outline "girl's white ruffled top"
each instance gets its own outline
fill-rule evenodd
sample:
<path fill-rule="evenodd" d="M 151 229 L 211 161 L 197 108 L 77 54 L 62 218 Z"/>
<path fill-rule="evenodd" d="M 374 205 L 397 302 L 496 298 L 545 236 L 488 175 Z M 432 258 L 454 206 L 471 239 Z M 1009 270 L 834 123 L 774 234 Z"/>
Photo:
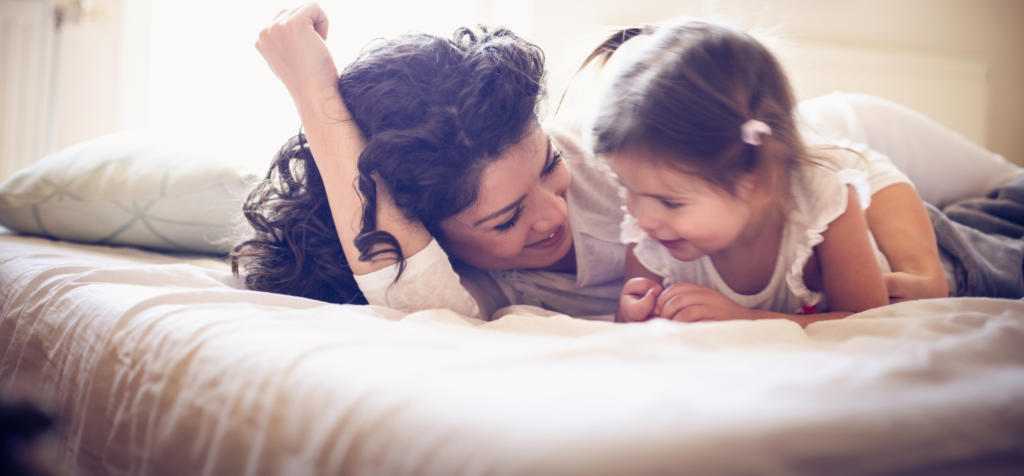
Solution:
<path fill-rule="evenodd" d="M 623 221 L 621 238 L 624 243 L 637 243 L 634 252 L 640 263 L 650 271 L 662 277 L 664 287 L 679 282 L 689 282 L 715 289 L 735 302 L 748 308 L 795 314 L 827 311 L 827 303 L 823 293 L 809 290 L 804 281 L 804 268 L 816 246 L 823 241 L 822 233 L 828 228 L 829 224 L 846 210 L 848 195 L 846 185 L 853 185 L 863 208 L 869 206 L 871 193 L 865 171 L 845 167 L 837 171 L 826 166 L 804 165 L 795 173 L 792 183 L 793 207 L 787 218 L 781 244 L 773 273 L 767 286 L 755 294 L 741 294 L 731 289 L 718 273 L 710 257 L 706 255 L 692 261 L 680 261 L 671 256 L 668 250 L 641 230 L 633 217 L 627 213 Z M 871 242 L 877 259 L 884 272 L 889 272 L 890 266 L 872 238 Z"/>

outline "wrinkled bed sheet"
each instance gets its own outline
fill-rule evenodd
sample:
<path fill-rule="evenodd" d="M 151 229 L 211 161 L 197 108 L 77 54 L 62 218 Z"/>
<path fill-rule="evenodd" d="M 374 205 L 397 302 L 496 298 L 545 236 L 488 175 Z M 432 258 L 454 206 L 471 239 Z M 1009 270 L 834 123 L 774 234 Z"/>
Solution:
<path fill-rule="evenodd" d="M 61 417 L 61 441 L 78 474 L 178 475 L 263 474 L 822 474 L 1010 474 L 1024 459 L 1024 301 L 958 298 L 902 303 L 803 329 L 785 320 L 682 324 L 660 321 L 626 325 L 580 320 L 527 307 L 507 308 L 501 318 L 485 323 L 440 310 L 404 314 L 377 307 L 332 305 L 304 299 L 242 290 L 223 262 L 6 235 L 0 237 L 0 385 L 29 381 L 52 400 Z"/>

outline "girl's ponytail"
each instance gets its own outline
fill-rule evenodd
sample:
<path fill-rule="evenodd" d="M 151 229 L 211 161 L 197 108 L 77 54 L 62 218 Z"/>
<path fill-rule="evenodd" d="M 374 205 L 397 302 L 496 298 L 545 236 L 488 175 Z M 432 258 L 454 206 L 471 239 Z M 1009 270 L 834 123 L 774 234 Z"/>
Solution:
<path fill-rule="evenodd" d="M 655 30 L 649 24 L 640 26 L 624 28 L 614 32 L 591 52 L 577 71 L 578 72 L 586 68 L 590 63 L 596 59 L 601 58 L 603 63 L 606 63 L 615 52 L 627 41 L 638 36 L 652 33 Z"/>
<path fill-rule="evenodd" d="M 606 64 L 615 52 L 626 42 L 638 36 L 650 34 L 654 32 L 654 27 L 650 25 L 641 25 L 632 27 L 622 28 L 613 32 L 593 50 L 585 59 L 573 75 L 569 82 L 570 86 L 574 79 L 595 60 L 600 59 L 602 65 Z M 561 96 L 555 110 L 556 114 L 562 105 L 570 88 L 566 87 Z"/>

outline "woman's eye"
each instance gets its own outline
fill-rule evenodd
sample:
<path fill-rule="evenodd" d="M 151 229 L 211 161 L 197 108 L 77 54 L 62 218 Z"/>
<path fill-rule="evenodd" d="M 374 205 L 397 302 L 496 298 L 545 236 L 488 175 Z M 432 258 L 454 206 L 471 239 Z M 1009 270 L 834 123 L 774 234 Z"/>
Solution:
<path fill-rule="evenodd" d="M 545 167 L 542 171 L 541 176 L 542 178 L 552 173 L 558 166 L 562 160 L 562 154 L 559 150 L 554 150 L 552 154 L 552 159 Z"/>
<path fill-rule="evenodd" d="M 676 209 L 681 207 L 685 205 L 685 204 L 677 202 L 675 202 L 664 200 L 660 200 L 661 203 L 666 207 L 672 209 Z"/>
<path fill-rule="evenodd" d="M 497 231 L 502 232 L 506 231 L 514 227 L 520 218 L 522 213 L 523 207 L 518 207 L 510 219 L 500 224 L 496 225 L 493 229 Z"/>

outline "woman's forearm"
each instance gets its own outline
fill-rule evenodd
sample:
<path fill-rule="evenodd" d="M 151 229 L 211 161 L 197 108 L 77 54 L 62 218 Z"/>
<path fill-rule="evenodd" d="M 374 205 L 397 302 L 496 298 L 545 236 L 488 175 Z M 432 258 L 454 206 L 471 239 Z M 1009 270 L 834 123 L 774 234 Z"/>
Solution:
<path fill-rule="evenodd" d="M 376 259 L 368 262 L 359 260 L 360 253 L 353 243 L 360 232 L 364 200 L 356 185 L 358 175 L 357 162 L 364 145 L 364 141 L 358 129 L 352 121 L 339 93 L 332 85 L 319 87 L 294 98 L 304 127 L 307 140 L 327 192 L 329 205 L 344 252 L 354 274 L 365 274 L 392 264 L 394 260 L 390 258 Z M 421 251 L 432 240 L 428 232 L 418 223 L 407 220 L 391 201 L 386 191 L 378 187 L 377 196 L 377 229 L 389 232 L 395 237 L 406 257 Z"/>
<path fill-rule="evenodd" d="M 882 189 L 873 195 L 871 205 L 866 211 L 869 227 L 880 249 L 890 263 L 893 273 L 886 277 L 891 300 L 896 301 L 947 296 L 949 292 L 939 257 L 935 235 L 923 203 L 915 190 L 909 184 L 897 184 Z"/>
<path fill-rule="evenodd" d="M 272 70 L 286 87 L 296 106 L 304 127 L 307 140 L 328 195 L 328 201 L 345 256 L 354 274 L 365 274 L 393 263 L 391 259 L 364 262 L 359 259 L 361 254 L 353 243 L 360 232 L 364 200 L 356 187 L 358 158 L 364 146 L 363 139 L 348 112 L 337 89 L 338 72 L 324 41 L 328 31 L 328 18 L 317 3 L 309 3 L 293 9 L 282 11 L 271 24 L 261 30 L 256 46 Z M 389 232 L 394 236 L 406 257 L 422 250 L 431 239 L 420 223 L 409 223 L 395 208 L 385 193 L 378 189 L 376 229 Z"/>

